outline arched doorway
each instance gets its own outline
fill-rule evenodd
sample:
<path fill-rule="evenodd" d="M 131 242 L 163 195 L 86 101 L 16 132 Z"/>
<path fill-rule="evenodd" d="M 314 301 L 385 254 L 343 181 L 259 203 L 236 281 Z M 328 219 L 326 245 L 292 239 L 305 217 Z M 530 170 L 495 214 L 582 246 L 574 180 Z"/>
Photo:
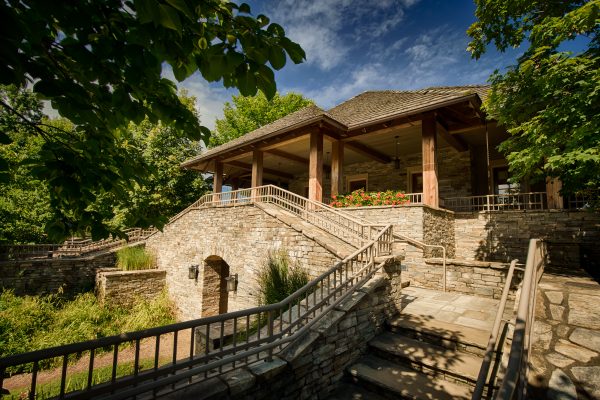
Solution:
<path fill-rule="evenodd" d="M 212 255 L 206 258 L 203 273 L 202 302 L 202 317 L 211 316 L 226 313 L 228 308 L 228 300 L 227 283 L 226 279 L 229 275 L 229 266 L 221 257 Z"/>

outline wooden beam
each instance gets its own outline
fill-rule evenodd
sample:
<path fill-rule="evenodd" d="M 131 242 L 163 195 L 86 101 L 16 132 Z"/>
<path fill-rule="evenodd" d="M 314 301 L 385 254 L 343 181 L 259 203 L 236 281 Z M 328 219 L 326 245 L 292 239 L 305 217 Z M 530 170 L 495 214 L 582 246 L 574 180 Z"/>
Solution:
<path fill-rule="evenodd" d="M 422 121 L 422 143 L 423 199 L 424 204 L 434 207 L 439 207 L 439 194 L 437 168 L 437 147 L 436 122 L 434 114 L 427 114 Z"/>
<path fill-rule="evenodd" d="M 357 153 L 361 154 L 381 163 L 387 164 L 393 160 L 389 156 L 374 149 L 368 146 L 358 142 L 346 142 L 345 144 L 346 148 Z"/>
<path fill-rule="evenodd" d="M 277 149 L 272 149 L 264 151 L 270 154 L 296 162 L 303 165 L 309 165 L 309 159 L 290 153 Z"/>
<path fill-rule="evenodd" d="M 252 176 L 251 187 L 255 187 L 262 186 L 263 182 L 263 151 L 253 150 L 252 172 Z"/>
<path fill-rule="evenodd" d="M 440 121 L 436 121 L 437 132 L 445 141 L 459 152 L 463 152 L 468 150 L 468 146 L 460 137 L 451 135 L 446 128 Z"/>
<path fill-rule="evenodd" d="M 287 179 L 293 179 L 294 176 L 291 174 L 272 169 L 268 168 L 262 168 L 264 174 L 267 174 Z M 253 165 L 238 161 L 230 161 L 225 163 L 227 164 L 244 170 L 251 171 L 253 170 Z"/>
<path fill-rule="evenodd" d="M 343 192 L 342 182 L 343 182 L 344 149 L 344 141 L 337 141 L 332 143 L 331 175 L 331 197 L 338 195 Z"/>
<path fill-rule="evenodd" d="M 372 130 L 368 130 L 367 133 L 363 133 L 359 136 L 367 135 L 370 137 L 395 133 L 397 133 L 399 130 L 417 126 L 420 126 L 421 122 L 419 119 L 419 121 L 409 122 L 395 125 L 386 127 L 381 127 L 380 129 Z M 353 136 L 340 139 L 345 142 L 356 141 L 358 136 L 355 133 Z"/>
<path fill-rule="evenodd" d="M 311 132 L 310 137 L 309 169 L 309 199 L 315 201 L 321 202 L 322 200 L 323 156 L 323 134 L 320 128 L 315 130 L 316 131 Z"/>
<path fill-rule="evenodd" d="M 221 162 L 215 161 L 215 168 L 213 176 L 213 193 L 221 193 L 222 191 L 223 179 L 223 165 Z"/>
<path fill-rule="evenodd" d="M 546 177 L 546 183 L 547 203 L 549 209 L 563 209 L 564 207 L 563 197 L 559 194 L 562 187 L 562 182 L 557 178 Z"/>

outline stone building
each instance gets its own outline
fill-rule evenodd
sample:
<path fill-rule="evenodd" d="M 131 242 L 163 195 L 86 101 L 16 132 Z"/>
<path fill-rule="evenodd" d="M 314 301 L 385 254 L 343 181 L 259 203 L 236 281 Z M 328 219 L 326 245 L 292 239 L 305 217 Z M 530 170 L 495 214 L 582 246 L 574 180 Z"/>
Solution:
<path fill-rule="evenodd" d="M 458 86 L 406 91 L 371 91 L 360 94 L 326 111 L 314 106 L 307 107 L 184 162 L 182 167 L 214 175 L 214 194 L 205 197 L 173 219 L 165 230 L 148 239 L 147 246 L 157 254 L 159 268 L 167 270 L 167 284 L 178 305 L 181 318 L 188 319 L 241 309 L 256 304 L 256 272 L 270 250 L 282 247 L 314 277 L 357 248 L 356 244 L 323 227 L 308 223 L 295 211 L 333 213 L 327 206 L 332 197 L 362 188 L 370 192 L 397 190 L 405 192 L 410 202 L 400 206 L 357 207 L 335 210 L 351 218 L 368 223 L 392 223 L 398 238 L 395 248 L 405 256 L 403 279 L 422 287 L 441 288 L 488 297 L 499 297 L 503 283 L 502 271 L 494 269 L 494 262 L 506 262 L 513 258 L 524 260 L 528 238 L 541 237 L 550 240 L 551 256 L 555 264 L 597 263 L 598 255 L 593 242 L 598 239 L 598 214 L 583 211 L 584 199 L 561 199 L 559 181 L 510 183 L 506 159 L 495 149 L 509 135 L 502 127 L 485 119 L 480 107 L 488 92 L 488 86 Z M 264 203 L 265 196 L 281 196 L 278 208 Z M 196 279 L 187 279 L 189 267 L 198 264 Z M 440 245 L 444 247 L 448 266 L 442 269 Z"/>

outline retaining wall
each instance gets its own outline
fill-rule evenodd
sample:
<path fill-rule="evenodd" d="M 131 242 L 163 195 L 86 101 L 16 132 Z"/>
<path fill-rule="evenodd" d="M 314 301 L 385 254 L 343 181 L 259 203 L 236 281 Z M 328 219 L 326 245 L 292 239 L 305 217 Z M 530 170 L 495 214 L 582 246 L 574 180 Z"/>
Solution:
<path fill-rule="evenodd" d="M 129 271 L 124 271 L 114 268 L 102 269 L 97 272 L 96 279 L 96 292 L 99 302 L 127 307 L 132 306 L 138 299 L 150 300 L 154 299 L 161 294 L 165 287 L 165 281 L 166 271 L 154 269 Z"/>
<path fill-rule="evenodd" d="M 361 356 L 367 350 L 367 342 L 383 330 L 384 320 L 396 314 L 400 296 L 399 285 L 395 283 L 399 278 L 400 271 L 398 264 L 393 263 L 386 267 L 387 272 L 372 279 L 309 330 L 305 336 L 292 343 L 282 352 L 274 356 L 272 362 L 260 361 L 247 367 L 239 369 L 220 377 L 213 378 L 172 394 L 169 398 L 222 399 L 275 399 L 279 400 L 327 398 L 336 387 L 343 375 L 346 367 Z"/>

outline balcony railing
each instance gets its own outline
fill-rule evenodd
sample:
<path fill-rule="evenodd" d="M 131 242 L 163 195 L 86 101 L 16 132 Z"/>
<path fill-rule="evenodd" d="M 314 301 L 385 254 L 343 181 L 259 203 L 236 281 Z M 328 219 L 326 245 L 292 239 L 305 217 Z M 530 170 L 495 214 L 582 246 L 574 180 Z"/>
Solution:
<path fill-rule="evenodd" d="M 128 239 L 110 237 L 106 239 L 95 241 L 88 239 L 69 240 L 61 244 L 0 245 L 0 261 L 50 258 L 69 257 L 80 257 L 89 255 L 95 252 L 107 250 L 124 245 L 127 243 L 134 243 L 145 240 L 152 233 L 157 232 L 155 228 L 144 229 L 140 228 L 132 228 L 124 231 Z"/>
<path fill-rule="evenodd" d="M 533 192 L 531 193 L 521 193 L 494 195 L 490 195 L 463 197 L 456 197 L 446 198 L 441 202 L 443 207 L 450 210 L 458 212 L 491 211 L 520 210 L 540 210 L 547 209 L 547 200 L 545 192 Z"/>

